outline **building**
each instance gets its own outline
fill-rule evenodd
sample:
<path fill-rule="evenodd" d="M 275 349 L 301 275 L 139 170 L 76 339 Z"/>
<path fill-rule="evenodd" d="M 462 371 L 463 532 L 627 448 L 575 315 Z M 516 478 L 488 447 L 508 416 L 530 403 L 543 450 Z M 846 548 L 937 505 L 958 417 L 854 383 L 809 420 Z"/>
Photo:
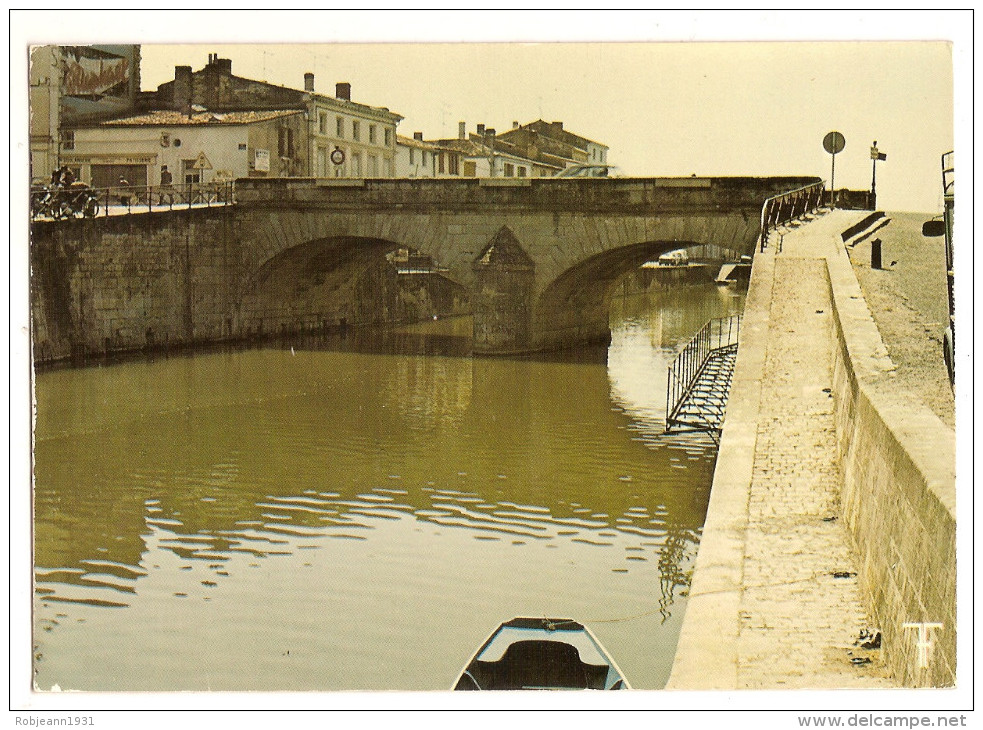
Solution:
<path fill-rule="evenodd" d="M 114 187 L 122 176 L 131 185 L 159 185 L 164 166 L 171 173 L 173 183 L 206 183 L 243 177 L 281 177 L 305 174 L 303 149 L 306 145 L 308 125 L 303 110 L 282 110 L 218 112 L 196 111 L 190 115 L 172 110 L 158 110 L 105 121 L 77 125 L 73 131 L 71 147 L 62 151 L 62 161 L 74 170 L 79 179 L 95 187 Z"/>
<path fill-rule="evenodd" d="M 436 156 L 437 148 L 434 143 L 425 141 L 421 132 L 415 132 L 413 138 L 408 138 L 397 134 L 396 141 L 396 177 L 415 179 L 436 177 Z"/>
<path fill-rule="evenodd" d="M 554 175 L 565 167 L 564 161 L 556 157 L 540 153 L 534 149 L 524 148 L 503 139 L 495 133 L 494 129 L 487 128 L 482 124 L 478 124 L 475 133 L 467 134 L 465 123 L 460 121 L 458 138 L 437 140 L 435 144 L 445 149 L 454 151 L 460 155 L 460 176 L 465 177 L 499 177 L 514 178 L 549 177 Z"/>
<path fill-rule="evenodd" d="M 75 124 L 126 114 L 135 108 L 140 89 L 140 45 L 57 46 L 49 45 L 32 48 L 30 52 L 29 87 L 30 121 L 30 163 L 32 180 L 47 180 L 60 163 L 61 152 L 65 144 L 71 145 L 70 127 Z"/>
<path fill-rule="evenodd" d="M 509 143 L 517 149 L 524 151 L 527 156 L 537 159 L 541 156 L 563 161 L 565 167 L 576 163 L 599 164 L 607 164 L 609 148 L 605 145 L 572 133 L 564 129 L 562 121 L 547 122 L 541 119 L 524 125 L 514 122 L 511 130 L 498 135 L 498 140 Z"/>
<path fill-rule="evenodd" d="M 186 112 L 198 108 L 212 112 L 263 111 L 295 109 L 306 113 L 308 128 L 303 145 L 295 144 L 292 148 L 293 156 L 285 160 L 285 167 L 297 171 L 292 174 L 322 177 L 394 177 L 396 173 L 396 128 L 402 117 L 384 107 L 375 107 L 353 101 L 351 83 L 336 83 L 334 97 L 316 92 L 314 73 L 305 74 L 303 91 L 237 76 L 232 73 L 232 61 L 213 54 L 204 68 L 195 72 L 188 66 L 175 66 L 175 80 L 160 85 L 156 91 L 143 95 L 140 102 L 148 107 Z"/>
<path fill-rule="evenodd" d="M 422 132 L 415 132 L 412 139 L 397 135 L 396 177 L 405 178 L 458 178 L 463 176 L 464 152 L 442 142 L 423 141 Z"/>

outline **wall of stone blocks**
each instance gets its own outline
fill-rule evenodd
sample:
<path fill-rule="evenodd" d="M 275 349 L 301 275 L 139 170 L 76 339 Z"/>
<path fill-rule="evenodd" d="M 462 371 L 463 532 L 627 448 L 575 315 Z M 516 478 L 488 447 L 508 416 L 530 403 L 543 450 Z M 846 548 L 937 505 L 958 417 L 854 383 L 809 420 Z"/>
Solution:
<path fill-rule="evenodd" d="M 844 252 L 841 258 L 829 260 L 834 303 L 837 352 L 834 373 L 837 436 L 844 480 L 841 494 L 843 514 L 854 539 L 860 562 L 860 576 L 883 637 L 884 655 L 900 684 L 915 687 L 946 687 L 956 684 L 956 548 L 954 432 L 924 406 L 904 398 L 891 387 L 891 365 Z M 916 628 L 903 628 L 905 624 L 937 623 L 943 626 L 932 631 L 932 647 L 926 668 L 919 665 Z"/>
<path fill-rule="evenodd" d="M 234 282 L 228 273 L 236 258 L 237 241 L 230 208 L 209 209 L 37 224 L 32 227 L 30 295 L 34 357 L 37 362 L 161 346 L 174 346 L 218 339 L 228 334 L 228 317 L 235 295 Z"/>

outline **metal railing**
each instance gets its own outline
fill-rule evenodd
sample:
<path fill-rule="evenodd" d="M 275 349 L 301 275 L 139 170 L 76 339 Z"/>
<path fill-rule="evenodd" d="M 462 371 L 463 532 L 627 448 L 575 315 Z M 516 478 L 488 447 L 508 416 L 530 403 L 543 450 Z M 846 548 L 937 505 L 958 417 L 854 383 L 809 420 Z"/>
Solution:
<path fill-rule="evenodd" d="M 67 187 L 47 187 L 31 189 L 31 219 L 55 219 L 106 216 L 135 212 L 169 210 L 197 207 L 225 206 L 235 202 L 235 189 L 233 181 L 203 183 L 188 183 L 152 186 L 135 185 L 94 188 L 77 183 Z"/>
<path fill-rule="evenodd" d="M 767 246 L 770 232 L 775 227 L 800 217 L 819 208 L 823 203 L 825 195 L 825 183 L 820 181 L 767 199 L 762 207 L 761 220 L 761 227 L 760 250 L 764 251 Z"/>
<path fill-rule="evenodd" d="M 738 343 L 742 315 L 734 315 L 727 317 L 708 321 L 677 356 L 668 368 L 666 424 L 671 424 L 675 419 L 689 394 L 713 353 L 727 348 L 736 347 Z"/>

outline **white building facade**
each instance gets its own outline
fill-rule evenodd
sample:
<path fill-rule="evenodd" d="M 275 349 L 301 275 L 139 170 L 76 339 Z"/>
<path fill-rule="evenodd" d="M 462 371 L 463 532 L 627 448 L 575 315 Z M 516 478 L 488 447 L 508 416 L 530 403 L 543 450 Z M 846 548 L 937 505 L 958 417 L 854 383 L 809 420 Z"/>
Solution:
<path fill-rule="evenodd" d="M 194 113 L 191 117 L 175 111 L 161 111 L 79 127 L 72 131 L 70 149 L 62 149 L 62 161 L 74 170 L 79 179 L 95 187 L 115 187 L 122 176 L 131 186 L 159 185 L 164 167 L 171 173 L 173 184 L 223 181 L 243 177 L 279 177 L 299 173 L 284 162 L 297 156 L 296 149 L 304 150 L 306 121 L 302 111 L 285 110 L 264 112 Z"/>
<path fill-rule="evenodd" d="M 351 86 L 346 83 L 336 84 L 336 97 L 314 94 L 314 74 L 306 74 L 305 86 L 309 95 L 308 108 L 311 155 L 310 176 L 322 178 L 392 178 L 397 176 L 397 126 L 402 117 L 384 108 L 371 107 L 351 101 Z"/>

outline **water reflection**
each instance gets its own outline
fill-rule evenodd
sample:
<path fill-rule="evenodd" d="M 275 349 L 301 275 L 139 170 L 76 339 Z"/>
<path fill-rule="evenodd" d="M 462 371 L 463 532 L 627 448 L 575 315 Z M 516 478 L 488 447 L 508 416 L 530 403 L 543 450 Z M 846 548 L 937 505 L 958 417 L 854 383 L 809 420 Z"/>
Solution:
<path fill-rule="evenodd" d="M 607 623 L 603 639 L 638 686 L 660 687 L 668 673 L 678 620 L 671 607 L 685 588 L 706 506 L 714 453 L 708 443 L 660 439 L 665 405 L 665 365 L 676 349 L 709 318 L 734 303 L 710 289 L 685 296 L 655 294 L 616 300 L 607 367 L 582 354 L 566 359 L 473 359 L 459 355 L 461 322 L 440 322 L 437 340 L 412 327 L 379 339 L 294 340 L 282 346 L 41 374 L 37 389 L 35 520 L 37 682 L 81 689 L 442 689 L 489 627 L 523 612 L 558 612 Z M 632 627 L 612 620 L 644 616 L 651 651 L 638 651 L 638 617 Z M 91 658 L 125 647 L 125 659 L 106 668 Z M 270 653 L 289 643 L 293 654 Z M 433 647 L 434 630 L 445 640 Z"/>

